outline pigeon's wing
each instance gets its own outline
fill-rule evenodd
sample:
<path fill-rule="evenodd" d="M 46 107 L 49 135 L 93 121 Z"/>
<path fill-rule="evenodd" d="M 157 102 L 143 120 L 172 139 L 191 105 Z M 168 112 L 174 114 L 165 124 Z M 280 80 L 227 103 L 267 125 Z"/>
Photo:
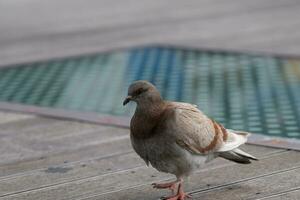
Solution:
<path fill-rule="evenodd" d="M 209 118 L 205 115 L 193 105 L 186 103 L 171 102 L 171 107 L 174 111 L 174 121 L 168 126 L 172 126 L 172 130 L 174 130 L 174 134 L 176 138 L 176 143 L 187 150 L 193 153 L 200 154 L 208 154 L 212 152 L 219 152 L 228 151 L 236 148 L 247 141 L 247 134 L 240 134 L 235 132 L 231 130 L 227 130 L 220 124 L 213 120 Z"/>

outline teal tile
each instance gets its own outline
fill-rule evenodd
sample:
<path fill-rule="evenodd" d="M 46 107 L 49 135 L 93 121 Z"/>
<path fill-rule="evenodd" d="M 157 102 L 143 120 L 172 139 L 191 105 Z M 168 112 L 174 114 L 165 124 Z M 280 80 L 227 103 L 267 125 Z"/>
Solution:
<path fill-rule="evenodd" d="M 158 87 L 164 97 L 170 100 L 190 102 L 198 105 L 201 110 L 211 117 L 225 125 L 229 128 L 246 130 L 261 134 L 300 138 L 300 60 L 280 57 L 250 55 L 239 53 L 218 52 L 158 47 L 145 47 L 109 53 L 82 56 L 75 58 L 69 58 L 21 65 L 0 69 L 0 101 L 18 103 L 86 112 L 92 112 L 115 115 L 128 116 L 132 115 L 135 106 L 131 104 L 127 107 L 122 107 L 122 100 L 126 95 L 128 85 L 135 80 L 143 79 L 150 81 Z"/>

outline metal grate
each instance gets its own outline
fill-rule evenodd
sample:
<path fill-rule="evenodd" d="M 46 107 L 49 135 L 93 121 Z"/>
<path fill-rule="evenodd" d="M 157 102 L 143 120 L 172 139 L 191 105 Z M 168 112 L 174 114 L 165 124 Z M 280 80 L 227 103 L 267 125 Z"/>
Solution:
<path fill-rule="evenodd" d="M 216 52 L 156 47 L 133 49 L 121 52 L 80 57 L 37 63 L 0 69 L 0 101 L 10 102 L 58 108 L 88 112 L 95 112 L 116 115 L 130 115 L 133 110 L 133 105 L 129 108 L 124 108 L 121 103 L 126 93 L 128 85 L 135 80 L 142 79 L 149 80 L 156 85 L 166 99 L 180 101 L 190 102 L 198 105 L 204 112 L 229 128 L 247 130 L 252 132 L 270 135 L 300 138 L 300 59 L 293 59 L 268 56 L 259 56 L 236 53 Z"/>

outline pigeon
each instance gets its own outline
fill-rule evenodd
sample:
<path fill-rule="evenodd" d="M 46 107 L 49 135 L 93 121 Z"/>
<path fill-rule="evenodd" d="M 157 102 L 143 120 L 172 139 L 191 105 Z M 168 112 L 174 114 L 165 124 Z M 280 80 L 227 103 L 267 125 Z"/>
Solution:
<path fill-rule="evenodd" d="M 152 183 L 153 187 L 159 189 L 170 189 L 173 193 L 173 195 L 163 198 L 167 200 L 182 200 L 192 197 L 183 191 L 183 180 L 206 163 L 211 161 L 216 158 L 219 157 L 241 164 L 249 164 L 253 160 L 257 160 L 257 158 L 237 148 L 246 142 L 249 133 L 242 131 L 237 131 L 224 128 L 221 124 L 210 118 L 198 109 L 196 105 L 180 102 L 164 101 L 159 92 L 154 85 L 149 82 L 143 80 L 139 80 L 132 83 L 129 87 L 128 94 L 123 103 L 124 107 L 130 100 L 137 104 L 134 114 L 130 122 L 130 137 L 132 146 L 135 151 L 145 162 L 149 167 L 149 164 L 156 169 L 161 172 L 173 174 L 176 176 L 176 180 L 168 183 Z"/>

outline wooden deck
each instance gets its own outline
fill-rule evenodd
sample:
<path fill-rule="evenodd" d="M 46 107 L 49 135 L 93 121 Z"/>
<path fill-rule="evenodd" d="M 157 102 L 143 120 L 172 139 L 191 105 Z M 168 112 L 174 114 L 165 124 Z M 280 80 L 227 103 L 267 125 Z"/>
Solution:
<path fill-rule="evenodd" d="M 44 1 L 28 0 L 24 1 L 14 0 L 1 0 L 0 5 L 0 66 L 46 59 L 84 54 L 155 43 L 191 46 L 195 47 L 240 50 L 300 55 L 300 2 L 296 0 L 253 0 L 249 1 L 237 0 L 194 0 L 190 1 L 174 0 L 154 0 L 150 1 L 132 0 L 128 1 L 116 0 L 111 1 L 103 0 L 58 0 Z M 128 129 L 19 114 L 0 112 L 0 200 L 58 200 L 62 199 L 153 200 L 168 194 L 168 191 L 158 191 L 150 187 L 150 183 L 172 179 L 170 175 L 160 173 L 146 166 L 140 158 L 133 152 L 129 140 Z M 291 150 L 251 145 L 245 145 L 243 148 L 261 159 L 250 165 L 239 165 L 218 159 L 195 173 L 185 185 L 186 190 L 192 194 L 193 199 L 210 200 L 226 199 L 231 200 L 250 200 L 255 199 L 278 200 L 300 200 L 300 152 Z"/>
<path fill-rule="evenodd" d="M 29 115 L 7 113 L 1 112 L 0 117 L 0 200 L 17 200 L 78 199 L 100 200 L 105 199 L 153 200 L 168 194 L 168 191 L 159 191 L 152 188 L 150 183 L 172 179 L 171 175 L 160 173 L 145 164 L 132 150 L 129 140 L 129 130 L 124 128 L 118 128 L 78 122 L 53 119 Z M 235 200 L 242 199 L 248 200 L 257 199 L 270 199 L 274 200 L 285 199 L 300 199 L 300 152 L 284 149 L 273 148 L 251 145 L 246 145 L 242 148 L 261 159 L 250 165 L 240 165 L 226 161 L 222 159 L 217 159 L 193 175 L 185 185 L 186 190 L 196 199 L 206 200 L 227 199 Z"/>

